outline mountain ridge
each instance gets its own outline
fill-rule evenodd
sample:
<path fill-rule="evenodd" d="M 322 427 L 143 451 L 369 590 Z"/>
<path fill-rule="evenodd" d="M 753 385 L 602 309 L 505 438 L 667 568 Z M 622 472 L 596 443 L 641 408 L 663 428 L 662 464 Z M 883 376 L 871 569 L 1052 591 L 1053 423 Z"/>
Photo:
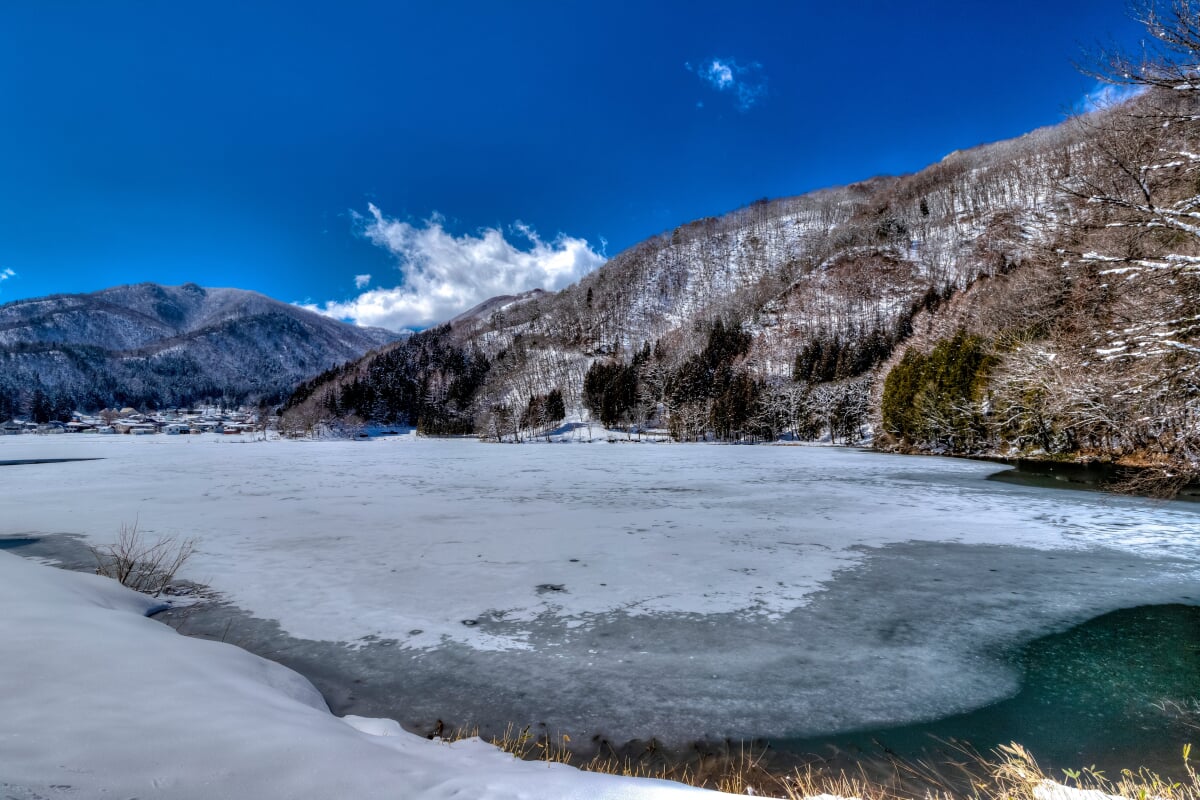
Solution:
<path fill-rule="evenodd" d="M 305 378 L 402 337 L 387 330 L 356 327 L 248 290 L 202 287 L 193 283 L 173 286 L 139 282 L 91 292 L 22 299 L 0 305 L 0 416 L 29 407 L 36 392 L 58 399 L 60 407 L 91 408 L 109 405 L 185 405 L 200 398 L 252 401 L 279 397 Z"/>

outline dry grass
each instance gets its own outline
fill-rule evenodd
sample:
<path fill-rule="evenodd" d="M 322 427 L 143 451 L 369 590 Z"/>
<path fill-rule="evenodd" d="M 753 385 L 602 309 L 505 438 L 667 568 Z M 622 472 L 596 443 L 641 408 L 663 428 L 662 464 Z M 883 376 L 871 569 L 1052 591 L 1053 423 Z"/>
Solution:
<path fill-rule="evenodd" d="M 1166 779 L 1146 769 L 1137 770 L 1125 769 L 1117 776 L 1110 778 L 1094 768 L 1064 771 L 1064 778 L 1055 782 L 1039 767 L 1031 754 L 1018 744 L 999 747 L 997 761 L 992 765 L 990 783 L 981 786 L 980 798 L 1002 798 L 1014 800 L 1057 800 L 1069 796 L 1063 787 L 1089 792 L 1092 798 L 1102 795 L 1139 800 L 1200 800 L 1200 779 L 1190 761 L 1190 745 L 1185 745 L 1182 750 L 1183 780 Z"/>
<path fill-rule="evenodd" d="M 865 800 L 1106 800 L 1106 796 L 1134 800 L 1200 800 L 1200 779 L 1190 761 L 1190 745 L 1183 748 L 1182 780 L 1169 780 L 1147 770 L 1125 770 L 1112 778 L 1093 768 L 1066 771 L 1057 780 L 1046 774 L 1027 750 L 1015 743 L 998 748 L 989 758 L 965 749 L 958 749 L 961 758 L 940 764 L 893 762 L 890 780 L 868 775 L 864 767 L 856 775 L 841 771 L 834 772 L 813 764 L 780 773 L 768 768 L 765 748 L 732 747 L 725 753 L 698 757 L 685 763 L 659 754 L 652 742 L 638 758 L 601 754 L 584 758 L 573 753 L 569 736 L 555 737 L 509 726 L 503 734 L 489 740 L 492 744 L 520 758 L 572 765 L 585 770 L 630 777 L 661 779 L 735 794 L 798 800 L 824 795 Z M 448 739 L 476 737 L 477 731 L 459 731 Z"/>
<path fill-rule="evenodd" d="M 519 729 L 510 724 L 502 734 L 487 739 L 491 744 L 521 759 L 567 764 L 583 770 L 630 777 L 668 780 L 693 786 L 704 787 L 735 794 L 770 796 L 773 791 L 785 792 L 788 778 L 773 775 L 763 766 L 763 751 L 746 746 L 740 746 L 725 753 L 703 755 L 686 762 L 666 754 L 651 740 L 639 754 L 623 756 L 601 752 L 587 757 L 574 752 L 569 735 L 550 736 L 544 733 L 534 733 L 530 727 Z M 444 738 L 450 741 L 479 736 L 477 729 L 457 730 Z"/>

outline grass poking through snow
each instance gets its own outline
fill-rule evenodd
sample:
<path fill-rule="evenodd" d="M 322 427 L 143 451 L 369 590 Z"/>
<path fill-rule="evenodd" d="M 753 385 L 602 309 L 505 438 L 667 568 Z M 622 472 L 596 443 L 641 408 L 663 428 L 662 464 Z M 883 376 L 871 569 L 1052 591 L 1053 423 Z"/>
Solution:
<path fill-rule="evenodd" d="M 509 726 L 502 735 L 489 739 L 493 745 L 519 758 L 572 765 L 584 770 L 631 777 L 660 779 L 737 794 L 798 800 L 822 795 L 865 800 L 1108 800 L 1115 797 L 1130 800 L 1200 800 L 1200 778 L 1190 760 L 1190 744 L 1183 747 L 1180 776 L 1168 779 L 1149 771 L 1127 769 L 1111 777 L 1095 769 L 1065 770 L 1059 778 L 1047 774 L 1026 749 L 1016 743 L 999 747 L 989 758 L 961 748 L 961 758 L 937 766 L 923 762 L 890 761 L 892 776 L 883 779 L 861 767 L 858 774 L 831 770 L 815 763 L 780 773 L 769 768 L 766 749 L 736 745 L 721 753 L 695 756 L 687 762 L 661 754 L 652 742 L 639 757 L 605 754 L 581 756 L 572 751 L 569 736 L 555 737 Z M 477 731 L 460 731 L 450 739 L 477 737 Z"/>

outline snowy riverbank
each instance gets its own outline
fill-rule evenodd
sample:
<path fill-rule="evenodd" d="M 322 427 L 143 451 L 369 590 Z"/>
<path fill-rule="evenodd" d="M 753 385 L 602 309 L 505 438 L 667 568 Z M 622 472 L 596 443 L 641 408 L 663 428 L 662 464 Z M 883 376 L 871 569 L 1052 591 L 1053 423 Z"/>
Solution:
<path fill-rule="evenodd" d="M 19 799 L 102 796 L 210 800 L 214 798 L 390 798 L 594 798 L 662 800 L 700 795 L 700 791 L 672 784 L 579 772 L 569 767 L 520 761 L 475 739 L 448 745 L 405 733 L 392 720 L 334 717 L 312 685 L 298 674 L 230 645 L 184 637 L 143 615 L 156 602 L 100 577 L 63 571 L 0 552 L 0 643 L 0 687 L 0 795 Z"/>

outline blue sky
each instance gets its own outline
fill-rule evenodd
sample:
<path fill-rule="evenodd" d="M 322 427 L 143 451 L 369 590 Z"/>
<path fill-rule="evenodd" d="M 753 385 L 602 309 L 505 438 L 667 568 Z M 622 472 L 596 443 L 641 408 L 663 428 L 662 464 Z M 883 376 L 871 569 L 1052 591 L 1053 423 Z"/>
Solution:
<path fill-rule="evenodd" d="M 0 301 L 143 281 L 241 287 L 392 327 L 428 325 L 496 291 L 564 284 L 648 235 L 764 197 L 785 196 L 881 174 L 911 172 L 955 150 L 1056 123 L 1096 85 L 1073 67 L 1085 48 L 1101 42 L 1135 43 L 1141 33 L 1122 0 L 728 3 L 416 2 L 46 2 L 0 6 Z"/>

